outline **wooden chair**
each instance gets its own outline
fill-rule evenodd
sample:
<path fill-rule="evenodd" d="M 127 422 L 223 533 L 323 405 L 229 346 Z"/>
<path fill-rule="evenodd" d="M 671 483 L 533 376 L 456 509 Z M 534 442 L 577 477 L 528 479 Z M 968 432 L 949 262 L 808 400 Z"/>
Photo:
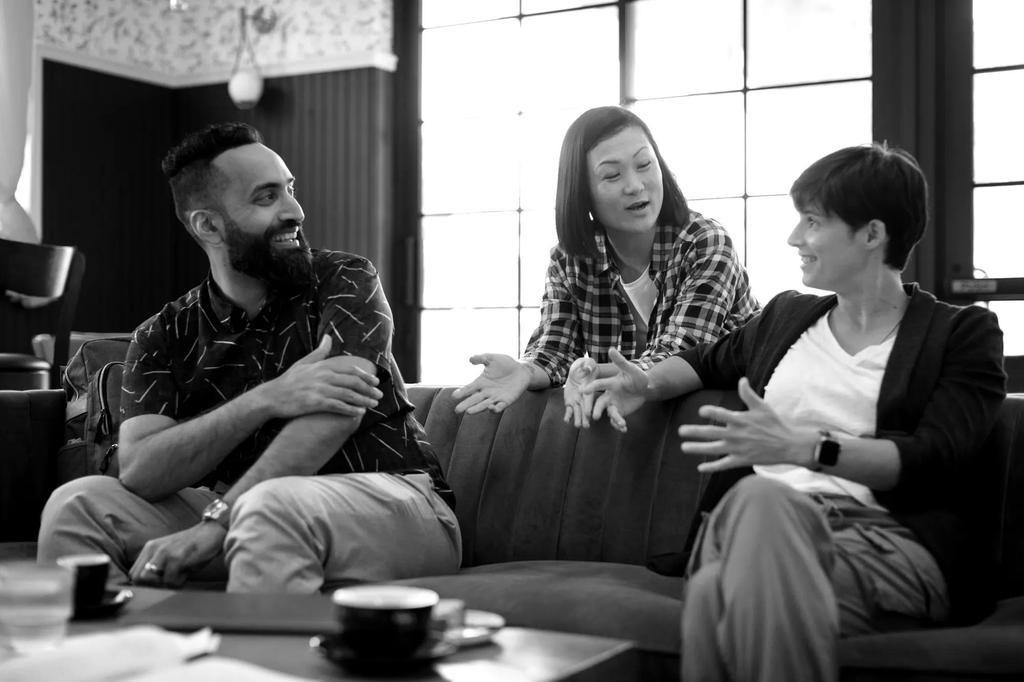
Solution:
<path fill-rule="evenodd" d="M 0 297 L 4 298 L 0 314 L 0 327 L 7 327 L 4 344 L 11 349 L 11 333 L 24 337 L 24 345 L 18 344 L 18 348 L 29 346 L 32 335 L 42 331 L 54 334 L 54 354 L 52 364 L 30 353 L 14 352 L 0 352 L 0 390 L 15 390 L 57 388 L 61 386 L 61 373 L 68 360 L 69 339 L 85 269 L 85 256 L 74 247 L 27 243 L 0 239 Z M 31 296 L 56 299 L 45 306 L 35 309 L 26 309 L 7 301 L 3 294 L 7 290 Z"/>

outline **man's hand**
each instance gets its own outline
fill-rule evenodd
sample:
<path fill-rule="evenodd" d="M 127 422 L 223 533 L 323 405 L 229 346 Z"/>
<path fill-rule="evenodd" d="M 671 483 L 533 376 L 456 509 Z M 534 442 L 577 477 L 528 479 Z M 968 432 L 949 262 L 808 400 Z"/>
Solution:
<path fill-rule="evenodd" d="M 812 456 L 818 433 L 815 429 L 797 428 L 785 423 L 750 386 L 746 377 L 740 379 L 738 386 L 739 396 L 748 407 L 748 411 L 733 411 L 718 406 L 704 405 L 698 410 L 701 417 L 720 422 L 724 425 L 686 425 L 679 427 L 678 433 L 684 440 L 680 448 L 687 454 L 709 456 L 725 455 L 719 459 L 699 464 L 697 470 L 708 473 L 746 466 L 780 464 L 806 465 Z"/>
<path fill-rule="evenodd" d="M 151 540 L 146 543 L 129 572 L 129 577 L 134 584 L 172 587 L 180 587 L 190 574 L 200 569 L 221 554 L 226 531 L 218 522 L 204 522 L 176 533 Z"/>
<path fill-rule="evenodd" d="M 577 428 L 588 428 L 590 424 L 590 417 L 593 410 L 595 397 L 593 393 L 584 393 L 582 389 L 596 379 L 598 367 L 596 361 L 589 357 L 585 356 L 575 360 L 570 367 L 563 390 L 563 397 L 566 408 L 563 420 L 567 423 L 572 423 Z"/>
<path fill-rule="evenodd" d="M 453 398 L 464 399 L 454 407 L 456 413 L 474 414 L 486 410 L 500 412 L 516 400 L 527 390 L 530 380 L 530 372 L 528 368 L 508 355 L 487 353 L 471 356 L 470 363 L 477 365 L 484 364 L 484 370 L 477 379 L 453 392 Z"/>
<path fill-rule="evenodd" d="M 597 379 L 584 386 L 582 392 L 590 395 L 603 391 L 594 402 L 593 419 L 598 420 L 606 413 L 613 428 L 624 433 L 627 429 L 625 418 L 644 404 L 648 380 L 646 374 L 640 367 L 629 361 L 616 349 L 609 349 L 609 357 L 616 370 L 615 374 L 603 379 Z"/>
<path fill-rule="evenodd" d="M 331 339 L 325 335 L 319 346 L 306 356 L 295 363 L 282 375 L 254 389 L 268 392 L 274 416 L 281 418 L 291 418 L 314 413 L 333 413 L 356 418 L 361 417 L 367 408 L 375 407 L 384 394 L 376 387 L 379 383 L 377 377 L 350 363 L 342 363 L 343 357 L 327 358 L 331 348 Z"/>

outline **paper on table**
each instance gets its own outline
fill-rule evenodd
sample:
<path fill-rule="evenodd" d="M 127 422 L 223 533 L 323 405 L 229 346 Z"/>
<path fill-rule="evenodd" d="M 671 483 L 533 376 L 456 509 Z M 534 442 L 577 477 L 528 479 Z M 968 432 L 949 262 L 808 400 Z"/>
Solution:
<path fill-rule="evenodd" d="M 205 629 L 186 635 L 173 633 L 151 626 L 138 626 L 115 631 L 69 637 L 57 648 L 9 659 L 0 663 L 0 678 L 6 682 L 34 682 L 40 680 L 61 680 L 65 682 L 104 682 L 170 666 L 177 666 L 191 658 L 216 651 L 221 637 Z"/>
<path fill-rule="evenodd" d="M 233 682 L 308 682 L 309 678 L 296 677 L 237 660 L 213 656 L 189 663 L 153 671 L 139 676 L 128 678 L 122 682 L 223 682 L 229 680 Z"/>

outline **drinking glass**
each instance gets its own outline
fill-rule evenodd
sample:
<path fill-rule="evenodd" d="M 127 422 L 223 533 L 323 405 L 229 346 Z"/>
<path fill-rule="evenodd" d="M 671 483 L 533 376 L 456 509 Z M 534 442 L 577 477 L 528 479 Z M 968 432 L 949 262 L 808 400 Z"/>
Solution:
<path fill-rule="evenodd" d="M 32 561 L 0 561 L 0 636 L 6 645 L 18 653 L 29 653 L 55 647 L 63 640 L 67 624 L 72 612 L 72 597 L 73 575 L 70 570 L 56 564 L 40 563 Z"/>

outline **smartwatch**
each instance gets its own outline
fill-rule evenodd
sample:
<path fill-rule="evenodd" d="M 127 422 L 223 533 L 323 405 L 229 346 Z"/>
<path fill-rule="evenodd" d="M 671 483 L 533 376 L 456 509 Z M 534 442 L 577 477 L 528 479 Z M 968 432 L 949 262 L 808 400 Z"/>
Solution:
<path fill-rule="evenodd" d="M 820 437 L 815 447 L 813 456 L 818 470 L 823 466 L 831 467 L 837 465 L 841 449 L 840 443 L 832 437 L 831 433 L 826 429 L 819 430 Z"/>
<path fill-rule="evenodd" d="M 211 521 L 219 524 L 226 529 L 228 528 L 230 506 L 222 500 L 217 498 L 207 505 L 203 511 L 201 517 L 201 522 L 206 522 Z"/>

